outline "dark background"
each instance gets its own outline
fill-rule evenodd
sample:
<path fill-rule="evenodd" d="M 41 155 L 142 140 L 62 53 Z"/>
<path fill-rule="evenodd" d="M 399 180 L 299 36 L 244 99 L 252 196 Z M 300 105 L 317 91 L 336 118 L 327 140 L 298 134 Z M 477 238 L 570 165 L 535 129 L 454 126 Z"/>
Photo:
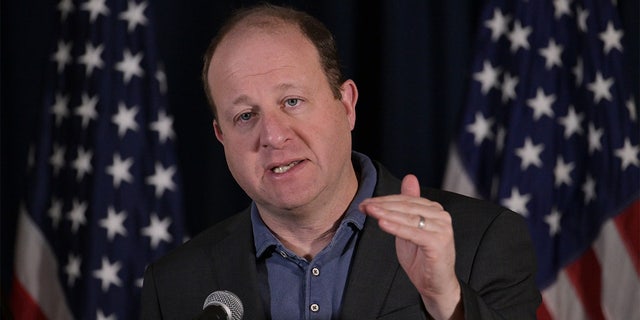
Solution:
<path fill-rule="evenodd" d="M 483 1 L 465 0 L 430 1 L 426 0 L 359 0 L 297 1 L 272 1 L 302 9 L 321 19 L 335 34 L 346 75 L 355 80 L 360 92 L 354 141 L 354 148 L 382 162 L 397 176 L 415 172 L 423 185 L 437 187 L 441 184 L 448 154 L 448 146 L 456 127 L 465 99 L 476 31 L 481 25 L 478 19 Z M 191 0 L 187 1 L 151 0 L 151 9 L 155 15 L 160 55 L 164 61 L 168 80 L 168 93 L 178 141 L 178 155 L 183 177 L 184 202 L 189 231 L 193 234 L 245 207 L 248 201 L 227 170 L 221 147 L 216 140 L 211 127 L 212 116 L 200 84 L 201 56 L 222 21 L 233 9 L 256 1 Z M 28 146 L 36 128 L 41 106 L 43 71 L 51 52 L 56 1 L 20 0 L 3 0 L 1 4 L 1 92 L 0 118 L 1 150 L 1 253 L 0 262 L 3 299 L 9 288 L 12 270 L 16 218 L 21 192 L 25 189 L 24 176 Z M 639 0 L 618 0 L 624 31 L 623 44 L 635 92 L 638 98 L 638 50 Z"/>

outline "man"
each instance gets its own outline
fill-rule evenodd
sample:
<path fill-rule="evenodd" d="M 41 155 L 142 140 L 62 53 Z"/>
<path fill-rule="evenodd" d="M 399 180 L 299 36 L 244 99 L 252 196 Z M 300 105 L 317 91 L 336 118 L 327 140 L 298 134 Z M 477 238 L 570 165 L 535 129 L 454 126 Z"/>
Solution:
<path fill-rule="evenodd" d="M 400 181 L 393 177 L 379 164 L 352 150 L 351 132 L 355 125 L 358 92 L 354 81 L 342 79 L 333 38 L 322 24 L 306 14 L 286 8 L 264 5 L 239 12 L 224 25 L 206 53 L 203 74 L 206 92 L 215 114 L 213 125 L 216 137 L 223 145 L 228 166 L 235 179 L 253 201 L 250 208 L 207 230 L 149 267 L 145 275 L 141 315 L 146 319 L 189 319 L 198 314 L 207 295 L 217 290 L 227 290 L 237 294 L 244 304 L 245 319 L 422 319 L 533 318 L 541 297 L 534 284 L 535 258 L 524 222 L 517 214 L 489 203 L 438 190 L 421 189 L 415 176 L 409 175 Z"/>

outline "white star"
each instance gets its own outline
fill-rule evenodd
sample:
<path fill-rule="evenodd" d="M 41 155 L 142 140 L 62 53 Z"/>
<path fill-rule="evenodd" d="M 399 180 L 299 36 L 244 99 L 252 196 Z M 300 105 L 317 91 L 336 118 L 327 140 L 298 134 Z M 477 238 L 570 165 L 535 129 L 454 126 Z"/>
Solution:
<path fill-rule="evenodd" d="M 135 283 L 136 287 L 141 288 L 143 287 L 143 280 L 145 280 L 141 277 L 137 279 L 136 279 Z"/>
<path fill-rule="evenodd" d="M 485 118 L 480 111 L 475 114 L 475 119 L 474 123 L 467 126 L 467 131 L 474 135 L 474 144 L 477 146 L 481 144 L 485 139 L 493 139 L 493 134 L 491 130 L 491 126 L 493 125 L 494 120 L 490 118 Z"/>
<path fill-rule="evenodd" d="M 54 143 L 53 147 L 53 151 L 52 155 L 50 159 L 50 164 L 51 164 L 53 168 L 54 174 L 56 176 L 58 175 L 60 170 L 64 167 L 65 161 L 64 156 L 65 158 L 65 148 L 64 146 L 60 146 L 55 143 Z"/>
<path fill-rule="evenodd" d="M 92 172 L 91 157 L 92 159 L 93 153 L 90 151 L 85 151 L 83 147 L 79 147 L 77 157 L 72 164 L 73 168 L 77 170 L 77 175 L 76 177 L 78 181 L 81 181 L 85 174 L 88 174 Z"/>
<path fill-rule="evenodd" d="M 581 122 L 585 116 L 582 114 L 576 113 L 574 106 L 569 106 L 569 108 L 567 116 L 558 118 L 558 122 L 565 127 L 564 134 L 565 139 L 570 138 L 574 133 L 578 134 L 582 134 L 583 130 L 581 126 Z"/>
<path fill-rule="evenodd" d="M 626 107 L 629 113 L 629 116 L 632 122 L 635 122 L 637 119 L 637 113 L 636 115 L 637 109 L 635 103 L 635 101 L 633 97 L 630 97 L 628 101 L 627 99 L 626 106 Z"/>
<path fill-rule="evenodd" d="M 499 126 L 497 131 L 496 140 L 496 153 L 500 154 L 504 148 L 504 144 L 507 132 L 505 128 L 501 126 Z"/>
<path fill-rule="evenodd" d="M 141 4 L 136 4 L 135 1 L 129 1 L 128 4 L 127 10 L 123 12 L 119 15 L 119 18 L 128 21 L 128 32 L 134 31 L 136 25 L 146 25 L 147 19 L 144 14 L 144 10 L 145 10 L 148 4 L 145 2 L 139 3 Z"/>
<path fill-rule="evenodd" d="M 167 92 L 167 78 L 165 73 L 161 66 L 159 68 L 156 73 L 156 80 L 158 81 L 159 85 L 160 92 L 163 94 L 166 94 Z"/>
<path fill-rule="evenodd" d="M 531 198 L 531 194 L 520 194 L 518 188 L 513 187 L 509 198 L 506 198 L 501 201 L 502 205 L 517 213 L 521 214 L 522 216 L 527 217 L 528 215 L 528 211 L 526 207 Z"/>
<path fill-rule="evenodd" d="M 562 62 L 561 57 L 563 50 L 563 46 L 556 44 L 555 39 L 550 39 L 549 42 L 548 47 L 540 49 L 539 52 L 545 59 L 545 68 L 548 70 L 555 66 L 562 67 Z"/>
<path fill-rule="evenodd" d="M 502 35 L 506 34 L 508 30 L 508 25 L 511 19 L 511 15 L 503 15 L 500 9 L 496 8 L 493 15 L 492 19 L 485 22 L 484 25 L 491 30 L 491 38 L 494 42 L 499 39 Z"/>
<path fill-rule="evenodd" d="M 175 185 L 173 181 L 172 182 L 172 177 L 176 170 L 175 167 L 171 166 L 165 169 L 160 163 L 155 163 L 155 171 L 154 175 L 146 177 L 146 183 L 155 186 L 155 191 L 156 197 L 160 198 L 166 189 L 173 191 L 175 189 Z"/>
<path fill-rule="evenodd" d="M 67 282 L 68 286 L 70 287 L 74 286 L 75 282 L 81 275 L 80 267 L 81 263 L 81 257 L 70 253 L 68 256 L 68 261 L 64 269 L 64 270 L 68 277 Z"/>
<path fill-rule="evenodd" d="M 564 184 L 570 187 L 573 183 L 572 179 L 570 175 L 572 171 L 575 167 L 575 164 L 571 162 L 566 164 L 562 156 L 558 156 L 555 168 L 554 167 L 555 186 L 558 187 Z"/>
<path fill-rule="evenodd" d="M 498 77 L 500 73 L 500 68 L 494 68 L 489 61 L 485 60 L 483 63 L 483 70 L 480 72 L 474 73 L 473 78 L 481 83 L 481 91 L 485 96 L 491 88 L 497 88 L 498 84 Z"/>
<path fill-rule="evenodd" d="M 586 33 L 588 29 L 587 24 L 587 19 L 589 15 L 589 11 L 584 9 L 579 6 L 577 8 L 577 21 L 579 29 L 583 32 Z"/>
<path fill-rule="evenodd" d="M 123 60 L 122 60 L 116 64 L 115 69 L 123 73 L 123 78 L 126 85 L 134 75 L 140 77 L 144 76 L 144 72 L 140 65 L 140 63 L 143 57 L 142 51 L 135 55 L 135 56 L 131 54 L 130 50 L 125 49 L 123 53 Z"/>
<path fill-rule="evenodd" d="M 502 102 L 505 103 L 509 100 L 515 100 L 517 97 L 515 89 L 519 81 L 519 77 L 515 76 L 512 77 L 509 73 L 505 73 L 502 84 L 501 88 L 502 92 Z"/>
<path fill-rule="evenodd" d="M 552 109 L 552 105 L 556 100 L 556 96 L 553 94 L 546 96 L 542 88 L 538 88 L 535 98 L 529 99 L 527 101 L 527 105 L 533 109 L 534 113 L 534 120 L 538 120 L 544 115 L 551 117 L 553 117 L 554 113 Z"/>
<path fill-rule="evenodd" d="M 64 118 L 66 118 L 69 114 L 68 105 L 69 101 L 69 97 L 67 95 L 63 95 L 58 93 L 56 93 L 55 103 L 52 107 L 51 113 L 54 114 L 56 126 L 59 126 Z"/>
<path fill-rule="evenodd" d="M 121 268 L 121 263 L 117 261 L 115 263 L 111 264 L 107 257 L 103 256 L 101 268 L 94 271 L 93 276 L 101 281 L 102 291 L 106 293 L 111 285 L 122 286 L 121 280 L 117 274 Z"/>
<path fill-rule="evenodd" d="M 124 226 L 124 221 L 126 220 L 127 216 L 126 212 L 117 212 L 111 205 L 108 209 L 108 216 L 105 218 L 100 220 L 99 224 L 107 230 L 107 235 L 109 240 L 112 241 L 117 233 L 125 238 L 127 234 L 126 229 Z"/>
<path fill-rule="evenodd" d="M 615 155 L 621 159 L 622 163 L 622 170 L 624 171 L 629 165 L 633 165 L 637 167 L 640 166 L 640 161 L 638 157 L 638 153 L 640 152 L 640 147 L 637 145 L 632 145 L 629 138 L 625 138 L 624 145 L 623 147 L 615 150 Z"/>
<path fill-rule="evenodd" d="M 596 104 L 600 102 L 603 98 L 606 100 L 611 101 L 612 97 L 610 89 L 614 82 L 613 78 L 604 79 L 602 73 L 598 71 L 596 74 L 596 79 L 591 83 L 587 85 L 588 89 L 593 92 L 594 96 L 594 103 Z"/>
<path fill-rule="evenodd" d="M 101 309 L 98 309 L 97 312 L 96 316 L 96 320 L 117 320 L 117 318 L 116 314 L 111 314 L 108 316 L 105 315 Z"/>
<path fill-rule="evenodd" d="M 570 6 L 570 0 L 554 0 L 553 3 L 555 11 L 554 15 L 556 19 L 563 17 L 561 16 L 566 14 L 566 15 L 570 16 L 571 15 Z"/>
<path fill-rule="evenodd" d="M 160 221 L 158 217 L 155 213 L 150 215 L 150 224 L 146 227 L 141 230 L 142 235 L 150 237 L 150 242 L 152 249 L 156 249 L 161 241 L 170 242 L 172 241 L 172 235 L 167 231 L 172 222 L 170 217 L 166 217 Z"/>
<path fill-rule="evenodd" d="M 582 191 L 583 191 L 585 197 L 584 199 L 586 204 L 596 199 L 596 194 L 595 189 L 596 183 L 594 179 L 589 175 L 588 175 L 585 182 L 582 187 Z"/>
<path fill-rule="evenodd" d="M 75 111 L 75 115 L 82 117 L 82 126 L 85 130 L 90 120 L 95 120 L 98 116 L 96 109 L 97 104 L 99 100 L 98 96 L 89 97 L 86 93 L 82 93 L 82 103 Z"/>
<path fill-rule="evenodd" d="M 507 36 L 511 43 L 510 51 L 515 52 L 520 48 L 529 49 L 530 47 L 529 43 L 527 38 L 532 31 L 532 27 L 527 27 L 523 28 L 520 21 L 514 21 L 514 28 Z"/>
<path fill-rule="evenodd" d="M 72 43 L 66 43 L 61 40 L 58 43 L 57 51 L 53 54 L 51 59 L 57 63 L 57 69 L 58 73 L 62 73 L 66 65 L 71 64 L 72 61 L 71 52 Z"/>
<path fill-rule="evenodd" d="M 73 207 L 71 211 L 67 213 L 67 219 L 71 221 L 72 225 L 71 229 L 74 234 L 77 233 L 80 226 L 86 224 L 86 215 L 85 215 L 87 208 L 87 204 L 83 202 L 73 199 Z"/>
<path fill-rule="evenodd" d="M 68 15 L 69 14 L 75 10 L 74 6 L 72 2 L 72 0 L 62 0 L 57 4 L 57 9 L 61 11 L 62 21 L 66 20 L 66 19 Z"/>
<path fill-rule="evenodd" d="M 575 82 L 578 87 L 582 84 L 584 71 L 583 62 L 582 58 L 578 57 L 576 61 L 576 65 L 572 68 L 572 72 L 575 78 Z"/>
<path fill-rule="evenodd" d="M 118 106 L 118 113 L 112 116 L 112 122 L 118 126 L 118 134 L 121 139 L 125 134 L 128 129 L 134 131 L 138 130 L 138 125 L 135 119 L 135 117 L 139 110 L 137 106 L 134 106 L 129 109 L 128 110 L 125 104 L 121 102 Z"/>
<path fill-rule="evenodd" d="M 560 223 L 561 221 L 562 214 L 555 208 L 553 208 L 551 213 L 548 215 L 544 217 L 544 221 L 549 225 L 549 235 L 552 236 L 556 235 L 561 229 Z"/>
<path fill-rule="evenodd" d="M 613 49 L 618 49 L 621 53 L 623 49 L 621 43 L 621 39 L 623 35 L 623 31 L 615 29 L 612 22 L 608 22 L 607 29 L 599 34 L 599 38 L 604 42 L 604 53 L 607 54 Z"/>
<path fill-rule="evenodd" d="M 87 2 L 86 2 L 81 5 L 81 9 L 90 12 L 90 20 L 93 24 L 99 15 L 101 14 L 107 16 L 110 12 L 110 11 L 106 5 L 105 2 L 107 0 L 87 0 Z"/>
<path fill-rule="evenodd" d="M 132 184 L 133 178 L 129 171 L 133 163 L 133 158 L 129 158 L 123 161 L 121 159 L 119 154 L 114 154 L 113 159 L 113 164 L 105 169 L 107 173 L 113 176 L 113 182 L 114 188 L 118 188 L 122 181 L 128 182 Z"/>
<path fill-rule="evenodd" d="M 603 129 L 597 129 L 591 122 L 589 125 L 588 137 L 589 143 L 589 152 L 591 155 L 594 151 L 598 150 L 602 150 L 601 139 L 603 135 L 604 134 Z"/>
<path fill-rule="evenodd" d="M 544 149 L 544 144 L 534 145 L 530 137 L 527 137 L 525 140 L 524 147 L 516 149 L 516 154 L 522 159 L 521 166 L 521 170 L 525 170 L 532 164 L 537 167 L 542 167 L 542 162 L 540 158 L 540 154 Z"/>
<path fill-rule="evenodd" d="M 88 78 L 92 73 L 94 68 L 103 68 L 104 62 L 101 57 L 101 55 L 104 50 L 104 45 L 100 44 L 98 47 L 94 47 L 91 43 L 86 43 L 85 48 L 85 53 L 79 57 L 79 63 L 85 65 L 86 69 L 85 73 Z"/>
<path fill-rule="evenodd" d="M 158 132 L 160 142 L 163 143 L 168 139 L 173 139 L 174 135 L 174 132 L 172 128 L 173 124 L 173 118 L 166 115 L 164 111 L 160 110 L 158 114 L 158 120 L 150 124 L 150 129 Z"/>
<path fill-rule="evenodd" d="M 53 197 L 51 199 L 51 205 L 48 211 L 48 215 L 51 219 L 52 221 L 52 225 L 54 229 L 58 229 L 57 228 L 62 217 L 63 202 L 58 199 L 59 198 Z"/>

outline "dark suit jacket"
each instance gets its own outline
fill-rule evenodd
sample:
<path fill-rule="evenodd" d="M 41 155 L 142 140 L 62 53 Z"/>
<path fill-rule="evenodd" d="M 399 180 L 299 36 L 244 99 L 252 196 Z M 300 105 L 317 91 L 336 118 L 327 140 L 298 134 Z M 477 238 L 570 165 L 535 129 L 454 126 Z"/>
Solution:
<path fill-rule="evenodd" d="M 523 219 L 519 215 L 490 203 L 435 189 L 423 189 L 423 196 L 440 203 L 452 215 L 456 252 L 456 272 L 461 284 L 466 319 L 533 319 L 541 298 L 534 281 L 535 259 L 529 235 Z M 245 313 L 244 319 L 267 319 L 259 293 L 253 238 L 249 209 L 210 228 L 148 267 L 145 273 L 142 297 L 142 319 L 191 319 L 201 311 L 204 300 L 214 290 L 228 290 L 236 294 L 243 301 Z M 397 261 L 394 237 L 380 230 L 375 220 L 367 218 L 354 255 L 344 294 L 341 319 L 429 319 L 418 293 Z M 375 196 L 400 193 L 400 181 L 377 163 L 378 179 Z"/>

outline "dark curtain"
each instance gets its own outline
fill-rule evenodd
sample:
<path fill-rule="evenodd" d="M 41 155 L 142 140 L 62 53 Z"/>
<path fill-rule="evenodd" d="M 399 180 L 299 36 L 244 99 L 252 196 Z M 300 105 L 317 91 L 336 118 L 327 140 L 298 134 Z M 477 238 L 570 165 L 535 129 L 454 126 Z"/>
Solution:
<path fill-rule="evenodd" d="M 398 176 L 415 172 L 423 185 L 437 187 L 441 184 L 447 159 L 449 142 L 457 129 L 458 118 L 464 105 L 475 32 L 482 25 L 478 18 L 482 1 L 456 0 L 438 1 L 356 0 L 300 1 L 274 1 L 305 10 L 324 21 L 335 34 L 346 75 L 355 80 L 360 92 L 356 128 L 353 135 L 354 148 L 385 164 Z M 200 84 L 201 56 L 222 21 L 233 9 L 257 1 L 231 1 L 192 0 L 188 1 L 151 0 L 156 15 L 160 55 L 164 61 L 168 80 L 168 91 L 177 136 L 188 226 L 192 235 L 245 207 L 250 202 L 233 180 L 227 168 L 221 147 L 216 140 L 211 127 L 212 116 Z M 1 101 L 1 244 L 2 298 L 8 290 L 11 278 L 16 217 L 24 184 L 23 174 L 25 170 L 28 146 L 35 132 L 41 110 L 42 73 L 52 45 L 51 27 L 55 17 L 54 1 L 6 0 L 1 3 L 1 68 L 2 72 Z M 624 45 L 630 59 L 628 64 L 637 94 L 638 82 L 638 0 L 618 0 L 625 30 Z"/>

